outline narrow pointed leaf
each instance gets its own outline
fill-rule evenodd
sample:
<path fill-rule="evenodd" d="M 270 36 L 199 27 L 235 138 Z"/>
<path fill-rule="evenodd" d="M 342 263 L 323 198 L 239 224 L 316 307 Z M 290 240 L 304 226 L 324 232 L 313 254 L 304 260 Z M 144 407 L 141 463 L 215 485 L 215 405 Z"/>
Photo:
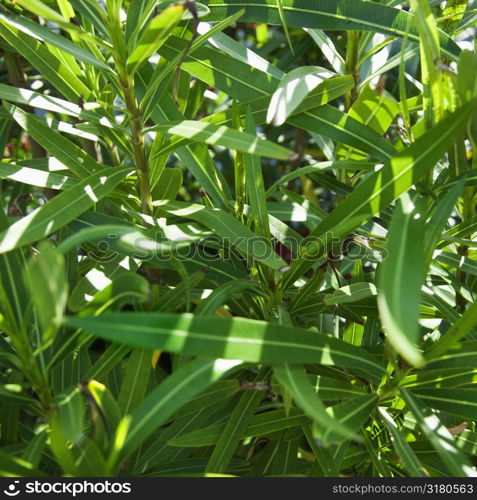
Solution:
<path fill-rule="evenodd" d="M 407 361 L 416 366 L 422 365 L 424 361 L 422 355 L 417 349 L 419 327 L 418 320 L 421 291 L 424 278 L 424 261 L 425 257 L 423 252 L 425 228 L 423 206 L 416 197 L 412 198 L 406 192 L 395 209 L 388 235 L 387 250 L 388 256 L 381 265 L 379 283 L 378 303 L 381 319 L 388 339 L 396 351 L 400 353 Z"/>
<path fill-rule="evenodd" d="M 127 62 L 127 67 L 129 74 L 134 74 L 140 65 L 156 52 L 166 38 L 180 21 L 185 11 L 185 7 L 181 4 L 177 4 L 169 7 L 160 14 L 150 21 L 149 25 L 145 29 L 135 48 L 129 56 Z"/>
<path fill-rule="evenodd" d="M 87 210 L 110 192 L 115 187 L 130 173 L 132 169 L 122 169 L 106 168 L 88 177 L 69 190 L 63 192 L 13 224 L 6 230 L 0 233 L 0 253 L 7 252 L 46 237 L 69 222 Z"/>
<path fill-rule="evenodd" d="M 315 425 L 328 429 L 332 429 L 334 433 L 344 438 L 360 441 L 360 438 L 353 429 L 350 429 L 335 419 L 326 411 L 326 407 L 318 397 L 303 368 L 286 363 L 282 365 L 275 365 L 274 372 L 281 384 L 286 387 L 298 406 L 314 421 Z"/>
<path fill-rule="evenodd" d="M 188 120 L 176 123 L 167 123 L 154 126 L 151 130 L 168 133 L 188 138 L 200 142 L 204 141 L 208 144 L 222 146 L 247 153 L 285 160 L 287 160 L 292 155 L 292 151 L 264 139 L 260 139 L 253 134 L 245 132 L 241 132 L 222 125 L 217 126 L 213 124 Z"/>
<path fill-rule="evenodd" d="M 306 96 L 316 87 L 325 80 L 335 76 L 332 72 L 323 68 L 310 66 L 304 66 L 293 70 L 285 75 L 271 99 L 267 115 L 267 123 L 271 123 L 276 126 L 282 125 L 293 112 L 301 103 Z"/>
<path fill-rule="evenodd" d="M 102 168 L 100 164 L 80 148 L 57 132 L 54 131 L 43 122 L 34 116 L 15 106 L 6 104 L 5 106 L 15 121 L 53 156 L 79 177 L 85 177 Z"/>
<path fill-rule="evenodd" d="M 315 28 L 326 30 L 343 30 L 343 26 L 348 30 L 364 30 L 397 36 L 404 36 L 408 34 L 410 40 L 419 42 L 419 35 L 414 18 L 408 12 L 383 5 L 374 5 L 362 0 L 322 0 L 318 3 L 307 0 L 282 0 L 282 9 L 288 26 Z M 247 3 L 247 10 L 242 19 L 243 21 L 256 22 L 263 22 L 271 24 L 282 24 L 280 13 L 276 0 L 266 0 L 262 2 Z M 208 21 L 215 21 L 233 13 L 244 5 L 243 0 L 209 0 L 210 15 L 204 19 Z M 441 43 L 447 54 L 453 57 L 458 57 L 459 48 L 444 32 L 440 31 Z M 411 18 L 410 27 L 406 30 L 409 16 Z"/>
<path fill-rule="evenodd" d="M 401 394 L 404 400 L 415 417 L 420 428 L 433 447 L 437 452 L 446 466 L 450 473 L 458 477 L 477 477 L 477 472 L 464 455 L 460 452 L 455 443 L 455 439 L 439 419 L 437 415 L 431 412 L 427 406 L 422 403 L 405 389 L 401 387 Z"/>
<path fill-rule="evenodd" d="M 227 361 L 220 359 L 214 360 L 198 360 L 192 361 L 176 371 L 152 391 L 146 397 L 133 412 L 131 427 L 121 451 L 122 456 L 126 457 L 140 446 L 142 442 L 146 439 L 172 414 L 190 399 L 217 381 L 225 374 L 239 365 L 240 361 Z"/>
<path fill-rule="evenodd" d="M 242 318 L 197 317 L 191 314 L 113 313 L 94 317 L 71 317 L 66 320 L 67 324 L 78 328 L 82 328 L 98 336 L 112 341 L 123 342 L 140 347 L 149 347 L 187 354 L 222 357 L 230 359 L 242 359 L 249 362 L 278 363 L 282 362 L 297 363 L 318 363 L 328 365 L 344 366 L 351 370 L 356 370 L 373 380 L 380 380 L 384 370 L 364 349 L 352 346 L 342 341 L 323 334 L 314 334 L 302 329 Z"/>

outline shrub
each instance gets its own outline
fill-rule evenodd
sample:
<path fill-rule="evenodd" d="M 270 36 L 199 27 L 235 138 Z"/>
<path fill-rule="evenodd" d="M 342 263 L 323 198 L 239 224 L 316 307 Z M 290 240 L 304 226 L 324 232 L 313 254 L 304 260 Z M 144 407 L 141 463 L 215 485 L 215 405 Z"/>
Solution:
<path fill-rule="evenodd" d="M 246 5 L 236 0 L 210 0 L 202 3 L 147 0 L 2 0 L 0 11 L 1 68 L 1 179 L 0 242 L 1 370 L 0 471 L 8 476 L 144 476 L 225 474 L 243 476 L 476 476 L 477 364 L 477 266 L 475 262 L 477 101 L 475 40 L 476 2 L 464 0 L 433 1 L 267 0 Z"/>

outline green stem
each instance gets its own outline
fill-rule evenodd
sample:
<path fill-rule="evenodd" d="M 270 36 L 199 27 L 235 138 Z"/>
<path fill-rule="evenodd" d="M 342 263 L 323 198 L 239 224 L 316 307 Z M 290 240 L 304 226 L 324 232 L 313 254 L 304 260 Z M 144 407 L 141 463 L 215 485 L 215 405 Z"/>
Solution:
<path fill-rule="evenodd" d="M 110 3 L 110 19 L 109 30 L 111 41 L 114 47 L 113 56 L 119 76 L 119 81 L 130 123 L 131 137 L 131 141 L 133 148 L 134 160 L 138 177 L 140 199 L 142 212 L 147 215 L 152 215 L 152 203 L 149 170 L 143 135 L 143 121 L 141 112 L 136 99 L 135 92 L 134 77 L 128 73 L 126 64 L 127 60 L 127 51 L 124 37 L 118 13 L 118 4 L 111 0 Z"/>
<path fill-rule="evenodd" d="M 142 117 L 135 96 L 133 79 L 128 77 L 125 81 L 122 77 L 121 82 L 125 104 L 129 115 L 131 132 L 131 140 L 133 148 L 134 156 L 139 182 L 139 190 L 141 202 L 141 208 L 142 212 L 148 215 L 152 214 L 152 202 L 150 182 L 148 163 L 147 159 L 142 131 Z"/>
<path fill-rule="evenodd" d="M 47 380 L 40 370 L 27 336 L 26 332 L 17 330 L 16 331 L 12 324 L 7 330 L 23 367 L 23 372 L 31 384 L 34 391 L 37 395 L 40 402 L 44 410 L 49 413 L 52 411 L 52 396 L 50 387 Z"/>
<path fill-rule="evenodd" d="M 348 31 L 347 34 L 346 61 L 346 72 L 354 77 L 356 83 L 358 83 L 359 75 L 359 41 L 362 33 L 358 31 Z M 347 93 L 346 98 L 347 109 L 349 109 L 358 96 L 358 91 L 356 85 Z"/>

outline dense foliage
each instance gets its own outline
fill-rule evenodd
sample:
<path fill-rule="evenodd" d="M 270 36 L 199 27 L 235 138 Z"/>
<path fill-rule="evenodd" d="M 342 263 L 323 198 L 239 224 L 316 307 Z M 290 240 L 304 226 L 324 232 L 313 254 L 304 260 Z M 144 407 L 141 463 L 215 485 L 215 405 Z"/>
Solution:
<path fill-rule="evenodd" d="M 0 0 L 0 150 L 4 152 L 0 166 L 0 471 L 7 476 L 153 476 L 208 475 L 268 476 L 475 476 L 477 472 L 477 267 L 475 256 L 477 225 L 477 60 L 475 38 L 477 3 L 471 0 L 290 0 L 173 2 L 153 0 Z"/>

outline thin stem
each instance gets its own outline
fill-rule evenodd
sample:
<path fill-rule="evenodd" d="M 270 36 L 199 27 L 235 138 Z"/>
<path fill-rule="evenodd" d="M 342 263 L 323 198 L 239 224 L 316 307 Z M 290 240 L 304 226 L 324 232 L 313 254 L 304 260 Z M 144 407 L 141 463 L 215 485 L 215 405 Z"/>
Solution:
<path fill-rule="evenodd" d="M 152 202 L 148 163 L 143 136 L 143 121 L 141 112 L 136 99 L 135 92 L 134 77 L 128 73 L 126 64 L 127 60 L 127 51 L 124 37 L 118 13 L 118 4 L 111 0 L 109 30 L 110 36 L 114 47 L 113 56 L 118 73 L 122 93 L 128 116 L 131 133 L 131 141 L 133 148 L 134 160 L 138 177 L 139 187 L 139 192 L 141 203 L 141 209 L 144 214 L 148 215 L 152 215 Z"/>
<path fill-rule="evenodd" d="M 361 36 L 361 32 L 357 31 L 348 31 L 347 34 L 346 61 L 346 72 L 354 77 L 356 84 L 359 84 L 359 43 Z M 358 91 L 356 85 L 347 93 L 346 100 L 347 108 L 349 109 L 358 96 Z"/>
<path fill-rule="evenodd" d="M 50 387 L 48 381 L 42 373 L 39 367 L 35 356 L 30 345 L 26 331 L 14 331 L 10 330 L 10 337 L 20 360 L 23 366 L 23 371 L 25 375 L 30 382 L 34 391 L 37 395 L 40 402 L 44 410 L 48 413 L 52 411 L 52 396 Z"/>
<path fill-rule="evenodd" d="M 125 81 L 121 77 L 121 83 L 125 104 L 129 115 L 131 132 L 131 139 L 139 183 L 139 191 L 140 195 L 142 212 L 148 215 L 152 214 L 152 202 L 148 162 L 145 150 L 144 140 L 142 132 L 142 117 L 135 96 L 133 79 L 129 78 Z"/>

